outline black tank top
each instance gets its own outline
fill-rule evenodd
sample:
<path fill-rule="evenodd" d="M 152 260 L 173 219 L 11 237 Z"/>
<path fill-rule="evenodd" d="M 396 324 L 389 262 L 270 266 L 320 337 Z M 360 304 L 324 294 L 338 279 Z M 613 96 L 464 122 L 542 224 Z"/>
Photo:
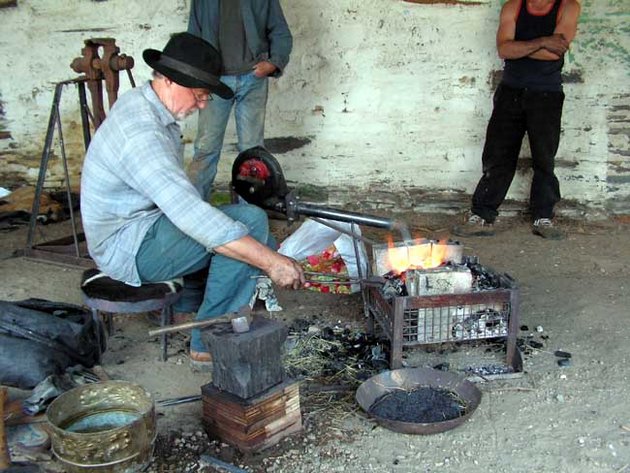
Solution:
<path fill-rule="evenodd" d="M 527 57 L 517 59 L 506 59 L 503 74 L 503 83 L 511 87 L 545 91 L 557 91 L 562 90 L 561 72 L 564 62 L 564 57 L 554 61 L 537 60 Z M 558 14 L 562 0 L 556 0 L 550 11 L 545 15 L 540 16 L 529 13 L 527 9 L 527 0 L 522 0 L 521 5 L 516 23 L 515 40 L 520 41 L 527 41 L 539 37 L 552 35 L 556 27 Z"/>

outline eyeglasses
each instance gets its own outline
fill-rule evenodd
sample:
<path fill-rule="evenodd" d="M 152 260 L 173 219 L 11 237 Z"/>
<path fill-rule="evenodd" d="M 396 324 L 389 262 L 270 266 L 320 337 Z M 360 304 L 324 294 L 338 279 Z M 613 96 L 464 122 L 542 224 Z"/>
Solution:
<path fill-rule="evenodd" d="M 212 97 L 210 93 L 206 92 L 198 93 L 193 89 L 189 89 L 191 92 L 194 98 L 197 103 L 202 103 L 210 101 L 212 101 Z"/>

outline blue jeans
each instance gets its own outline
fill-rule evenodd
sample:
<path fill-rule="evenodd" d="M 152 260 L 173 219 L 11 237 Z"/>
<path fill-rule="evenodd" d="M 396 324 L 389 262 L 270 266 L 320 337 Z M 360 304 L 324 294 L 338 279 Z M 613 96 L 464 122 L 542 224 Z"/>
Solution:
<path fill-rule="evenodd" d="M 204 246 L 189 237 L 176 227 L 166 216 L 162 216 L 151 228 L 146 235 L 136 257 L 136 263 L 142 282 L 154 282 L 184 277 L 184 288 L 182 297 L 174 309 L 183 312 L 197 312 L 196 320 L 203 320 L 237 311 L 248 304 L 254 292 L 257 280 L 251 277 L 260 273 L 257 268 L 234 259 L 217 254 L 210 254 Z M 249 230 L 249 235 L 258 241 L 272 246 L 274 242 L 270 235 L 267 217 L 264 211 L 257 207 L 245 204 L 238 204 L 219 207 L 225 214 L 247 226 Z M 208 351 L 202 341 L 199 329 L 191 331 L 191 351 Z"/>
<path fill-rule="evenodd" d="M 189 173 L 191 180 L 204 199 L 208 199 L 215 177 L 229 117 L 233 106 L 235 110 L 235 120 L 239 152 L 264 144 L 264 128 L 266 107 L 268 92 L 268 79 L 255 76 L 253 72 L 248 74 L 223 76 L 220 79 L 234 91 L 234 98 L 226 100 L 214 95 L 213 100 L 208 102 L 205 108 L 199 111 L 198 128 L 193 159 L 189 168 Z"/>

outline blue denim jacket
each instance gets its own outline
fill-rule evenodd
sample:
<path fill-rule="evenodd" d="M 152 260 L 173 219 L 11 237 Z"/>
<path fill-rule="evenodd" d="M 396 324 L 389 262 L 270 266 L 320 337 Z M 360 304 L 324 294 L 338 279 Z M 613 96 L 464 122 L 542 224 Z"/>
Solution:
<path fill-rule="evenodd" d="M 292 36 L 280 5 L 279 0 L 240 0 L 243 20 L 248 45 L 255 58 L 259 61 L 266 60 L 275 65 L 277 69 L 272 76 L 279 77 L 288 63 L 292 47 Z M 189 19 L 188 32 L 201 37 L 218 49 L 218 44 L 220 21 L 220 0 L 192 0 Z"/>

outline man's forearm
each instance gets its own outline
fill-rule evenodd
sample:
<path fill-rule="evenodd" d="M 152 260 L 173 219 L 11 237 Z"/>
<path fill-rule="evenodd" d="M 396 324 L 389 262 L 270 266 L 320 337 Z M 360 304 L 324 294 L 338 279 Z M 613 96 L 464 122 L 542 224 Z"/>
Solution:
<path fill-rule="evenodd" d="M 300 265 L 292 259 L 278 253 L 256 240 L 250 236 L 246 236 L 215 248 L 213 249 L 218 253 L 242 261 L 260 269 L 268 275 L 274 283 L 284 288 L 299 289 L 305 282 L 303 271 Z"/>
<path fill-rule="evenodd" d="M 544 48 L 542 38 L 537 38 L 529 41 L 518 41 L 514 40 L 506 41 L 499 45 L 498 52 L 500 59 L 518 59 L 530 56 Z"/>
<path fill-rule="evenodd" d="M 529 58 L 538 60 L 547 61 L 554 61 L 559 59 L 563 56 L 555 54 L 543 48 L 537 51 L 536 51 L 528 56 Z"/>
<path fill-rule="evenodd" d="M 553 35 L 540 37 L 529 41 L 514 41 L 516 40 L 505 41 L 499 45 L 499 55 L 504 59 L 519 59 L 525 57 L 541 60 L 557 60 L 566 52 L 569 46 L 569 42 L 565 39 L 563 35 L 554 33 Z"/>
<path fill-rule="evenodd" d="M 266 272 L 270 270 L 272 264 L 273 250 L 259 242 L 250 236 L 246 236 L 215 248 L 214 251 L 225 256 L 245 262 Z"/>

